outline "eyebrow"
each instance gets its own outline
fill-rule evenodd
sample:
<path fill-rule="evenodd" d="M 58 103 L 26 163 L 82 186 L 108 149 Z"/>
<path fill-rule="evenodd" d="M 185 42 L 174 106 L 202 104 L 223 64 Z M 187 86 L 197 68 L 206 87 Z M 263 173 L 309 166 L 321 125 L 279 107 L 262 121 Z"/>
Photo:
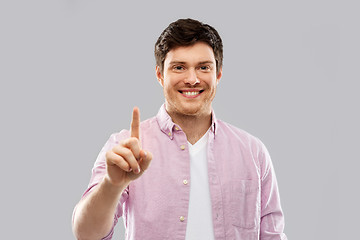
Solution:
<path fill-rule="evenodd" d="M 201 64 L 216 64 L 212 61 L 208 60 L 209 61 L 205 61 L 198 63 Z"/>
<path fill-rule="evenodd" d="M 177 64 L 184 64 L 187 62 L 177 61 L 172 61 L 168 64 L 170 65 Z"/>
<path fill-rule="evenodd" d="M 172 61 L 168 64 L 170 65 L 177 64 L 186 64 L 186 62 L 180 61 Z M 204 61 L 197 63 L 200 64 L 202 65 L 203 64 L 216 64 L 212 61 L 208 60 L 206 61 Z"/>

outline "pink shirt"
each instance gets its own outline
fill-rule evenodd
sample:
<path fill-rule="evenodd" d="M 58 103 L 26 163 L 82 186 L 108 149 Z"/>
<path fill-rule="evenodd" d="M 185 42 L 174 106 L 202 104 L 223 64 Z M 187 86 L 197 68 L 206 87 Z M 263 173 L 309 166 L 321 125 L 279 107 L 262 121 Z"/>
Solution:
<path fill-rule="evenodd" d="M 212 211 L 212 217 L 215 239 L 220 240 L 232 240 L 236 239 L 251 240 L 282 240 L 287 239 L 283 232 L 284 226 L 284 221 L 275 174 L 268 151 L 260 140 L 244 131 L 215 118 L 215 114 L 213 112 L 211 129 L 209 133 L 207 159 L 208 157 L 208 172 Z M 153 155 L 153 159 L 149 168 L 140 178 L 132 182 L 124 191 L 119 202 L 114 218 L 114 227 L 119 217 L 123 216 L 126 230 L 125 235 L 128 240 L 160 239 L 185 240 L 191 179 L 190 178 L 190 159 L 186 136 L 179 126 L 173 123 L 163 104 L 158 113 L 157 116 L 142 122 L 140 128 L 141 133 L 140 138 L 143 149 L 150 151 Z M 122 140 L 129 137 L 129 131 L 123 130 L 119 133 L 113 134 L 102 149 L 95 163 L 88 189 L 84 195 L 100 182 L 106 173 L 105 153 Z M 104 239 L 111 239 L 113 230 Z"/>

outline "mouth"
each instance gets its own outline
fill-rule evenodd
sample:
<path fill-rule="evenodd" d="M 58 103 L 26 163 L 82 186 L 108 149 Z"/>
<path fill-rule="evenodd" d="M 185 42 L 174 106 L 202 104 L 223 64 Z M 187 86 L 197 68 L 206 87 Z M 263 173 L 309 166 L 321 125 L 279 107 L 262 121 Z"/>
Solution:
<path fill-rule="evenodd" d="M 180 93 L 184 96 L 188 98 L 194 98 L 200 95 L 204 90 L 179 90 Z"/>

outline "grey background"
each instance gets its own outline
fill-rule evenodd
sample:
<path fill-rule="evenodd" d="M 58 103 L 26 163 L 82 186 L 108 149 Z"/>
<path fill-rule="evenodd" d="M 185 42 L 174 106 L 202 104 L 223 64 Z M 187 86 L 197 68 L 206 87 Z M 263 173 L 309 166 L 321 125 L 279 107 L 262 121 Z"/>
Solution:
<path fill-rule="evenodd" d="M 2 227 L 1 239 L 74 239 L 71 230 L 72 210 L 88 184 L 91 169 L 98 153 L 110 134 L 129 127 L 132 106 L 139 105 L 143 119 L 155 115 L 163 101 L 162 90 L 154 75 L 153 45 L 161 32 L 169 23 L 179 18 L 192 17 L 208 23 L 218 29 L 224 43 L 224 72 L 213 107 L 218 117 L 243 129 L 262 139 L 270 151 L 277 174 L 286 222 L 285 232 L 291 240 L 354 239 L 359 222 L 359 195 L 357 174 L 359 165 L 359 65 L 360 61 L 359 6 L 355 1 L 223 1 L 110 1 L 70 0 L 64 1 L 37 0 L 33 1 L 0 1 L 0 41 L 1 171 L 0 178 L 2 186 L 0 207 Z M 114 239 L 123 239 L 123 223 L 119 221 Z"/>

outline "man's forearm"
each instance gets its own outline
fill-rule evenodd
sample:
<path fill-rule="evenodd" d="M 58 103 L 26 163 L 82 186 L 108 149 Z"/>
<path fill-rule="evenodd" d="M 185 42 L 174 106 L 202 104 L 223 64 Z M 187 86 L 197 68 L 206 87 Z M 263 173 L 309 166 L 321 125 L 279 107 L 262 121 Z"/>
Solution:
<path fill-rule="evenodd" d="M 85 197 L 78 203 L 74 217 L 73 230 L 76 237 L 81 240 L 101 239 L 107 235 L 111 229 L 114 219 L 114 214 L 119 200 L 121 196 L 122 191 L 127 187 L 127 184 L 123 184 L 123 186 L 115 186 L 110 183 L 105 177 L 95 188 L 89 195 Z"/>

